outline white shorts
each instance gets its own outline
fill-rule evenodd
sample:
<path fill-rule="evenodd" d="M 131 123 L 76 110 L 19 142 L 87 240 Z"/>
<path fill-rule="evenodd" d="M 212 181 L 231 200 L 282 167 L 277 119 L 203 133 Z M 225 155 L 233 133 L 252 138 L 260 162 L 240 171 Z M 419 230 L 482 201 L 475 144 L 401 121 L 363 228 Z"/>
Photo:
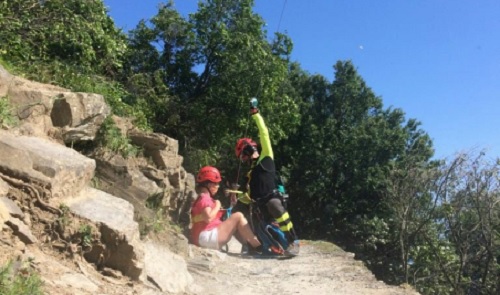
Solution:
<path fill-rule="evenodd" d="M 219 229 L 215 228 L 214 229 L 207 231 L 202 231 L 199 236 L 199 243 L 200 247 L 212 249 L 217 250 L 219 250 L 218 239 L 218 230 Z"/>

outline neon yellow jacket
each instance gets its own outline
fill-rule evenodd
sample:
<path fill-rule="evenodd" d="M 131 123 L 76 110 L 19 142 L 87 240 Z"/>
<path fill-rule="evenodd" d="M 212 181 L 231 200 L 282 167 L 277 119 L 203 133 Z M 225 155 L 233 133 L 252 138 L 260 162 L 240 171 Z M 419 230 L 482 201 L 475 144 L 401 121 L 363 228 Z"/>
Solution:
<path fill-rule="evenodd" d="M 276 188 L 275 178 L 276 168 L 275 170 L 274 156 L 268 129 L 260 113 L 252 114 L 252 116 L 258 128 L 260 141 L 261 151 L 258 160 L 253 162 L 251 169 L 247 175 L 248 179 L 247 185 L 249 189 L 248 191 L 252 199 L 257 200 L 261 198 L 269 196 Z"/>

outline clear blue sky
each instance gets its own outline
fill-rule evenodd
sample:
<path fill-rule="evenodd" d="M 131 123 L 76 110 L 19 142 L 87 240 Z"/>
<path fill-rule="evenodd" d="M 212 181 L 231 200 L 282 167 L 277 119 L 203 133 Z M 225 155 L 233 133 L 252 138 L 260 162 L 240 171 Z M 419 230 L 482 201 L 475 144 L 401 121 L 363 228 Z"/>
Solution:
<path fill-rule="evenodd" d="M 500 0 L 271 0 L 256 0 L 254 11 L 263 17 L 267 24 L 266 30 L 271 34 L 277 31 L 288 34 L 295 44 L 291 59 L 300 63 L 303 69 L 312 74 L 321 74 L 331 81 L 335 78 L 332 66 L 337 60 L 351 60 L 367 84 L 382 100 L 385 107 L 401 108 L 406 114 L 407 119 L 414 118 L 422 122 L 422 127 L 433 140 L 437 158 L 448 158 L 461 151 L 486 149 L 487 155 L 492 158 L 500 157 Z M 140 19 L 147 19 L 157 14 L 158 0 L 103 0 L 116 24 L 126 32 L 134 28 Z M 196 12 L 198 0 L 176 0 L 174 5 L 183 16 Z"/>

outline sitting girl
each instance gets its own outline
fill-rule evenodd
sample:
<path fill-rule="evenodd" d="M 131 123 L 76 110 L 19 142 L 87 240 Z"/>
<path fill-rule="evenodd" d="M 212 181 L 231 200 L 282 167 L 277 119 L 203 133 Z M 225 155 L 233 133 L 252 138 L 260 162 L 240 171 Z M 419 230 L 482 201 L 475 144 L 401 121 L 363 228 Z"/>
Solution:
<path fill-rule="evenodd" d="M 259 241 L 252 231 L 247 220 L 242 213 L 236 212 L 223 222 L 220 218 L 224 212 L 221 208 L 221 204 L 219 200 L 214 200 L 213 197 L 217 193 L 221 179 L 220 173 L 217 168 L 210 166 L 204 166 L 199 172 L 196 179 L 198 196 L 191 208 L 191 216 L 193 225 L 191 229 L 191 240 L 194 244 L 204 248 L 214 249 L 218 250 L 230 240 L 232 236 L 236 234 L 243 243 L 247 243 L 259 252 L 261 252 L 262 247 Z"/>

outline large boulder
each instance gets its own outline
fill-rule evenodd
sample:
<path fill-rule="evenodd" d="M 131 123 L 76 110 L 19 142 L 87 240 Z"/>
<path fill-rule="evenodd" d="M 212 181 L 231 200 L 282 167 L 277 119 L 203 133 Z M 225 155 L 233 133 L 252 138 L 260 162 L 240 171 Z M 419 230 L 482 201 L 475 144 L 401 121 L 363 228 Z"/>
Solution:
<path fill-rule="evenodd" d="M 103 121 L 110 113 L 110 108 L 106 103 L 102 95 L 90 93 L 76 93 L 61 87 L 36 82 L 12 75 L 0 66 L 0 97 L 6 97 L 15 111 L 14 113 L 20 121 L 20 125 L 14 129 L 18 134 L 42 137 L 52 137 L 67 143 L 74 143 L 80 141 L 93 140 Z"/>
<path fill-rule="evenodd" d="M 63 203 L 68 206 L 73 213 L 92 222 L 97 224 L 100 231 L 102 247 L 93 246 L 91 251 L 85 254 L 85 258 L 92 262 L 119 270 L 125 275 L 133 279 L 144 279 L 143 269 L 144 259 L 144 249 L 143 245 L 140 241 L 140 237 L 138 223 L 134 221 L 134 209 L 132 205 L 126 201 L 99 190 L 87 187 L 76 197 L 64 199 Z"/>
<path fill-rule="evenodd" d="M 95 160 L 86 157 L 74 150 L 48 140 L 42 138 L 26 136 L 17 136 L 0 130 L 0 172 L 12 178 L 31 183 L 45 189 L 49 192 L 45 197 L 51 199 L 50 201 L 56 202 L 58 198 L 77 195 L 83 187 L 87 185 L 94 176 L 95 166 Z"/>
<path fill-rule="evenodd" d="M 21 77 L 12 75 L 0 66 L 0 97 L 7 97 L 14 110 L 14 114 L 18 117 L 21 123 L 16 129 L 19 134 L 30 135 L 42 137 L 46 137 L 50 134 L 56 133 L 54 129 L 49 115 L 54 102 L 61 93 L 69 92 L 69 90 L 64 88 L 48 84 L 39 83 L 25 79 Z"/>
<path fill-rule="evenodd" d="M 186 262 L 182 257 L 173 253 L 164 246 L 149 240 L 144 242 L 145 248 L 145 269 L 148 280 L 154 283 L 161 291 L 176 294 L 187 292 L 189 286 L 193 283 L 193 279 L 188 270 Z"/>
<path fill-rule="evenodd" d="M 96 174 L 99 179 L 98 188 L 108 193 L 125 200 L 131 203 L 135 209 L 136 217 L 151 217 L 155 214 L 146 205 L 146 201 L 153 196 L 161 193 L 167 188 L 158 186 L 159 182 L 154 179 L 148 178 L 145 174 L 141 172 L 141 167 L 147 164 L 139 159 L 125 159 L 120 155 L 104 150 L 95 152 L 90 156 L 96 160 Z"/>
<path fill-rule="evenodd" d="M 111 113 L 111 109 L 106 103 L 102 95 L 87 93 L 63 93 L 54 103 L 50 115 L 52 123 L 55 127 L 62 127 L 62 136 L 65 143 L 70 143 L 82 141 L 94 140 L 97 133 L 101 125 L 107 116 Z"/>

